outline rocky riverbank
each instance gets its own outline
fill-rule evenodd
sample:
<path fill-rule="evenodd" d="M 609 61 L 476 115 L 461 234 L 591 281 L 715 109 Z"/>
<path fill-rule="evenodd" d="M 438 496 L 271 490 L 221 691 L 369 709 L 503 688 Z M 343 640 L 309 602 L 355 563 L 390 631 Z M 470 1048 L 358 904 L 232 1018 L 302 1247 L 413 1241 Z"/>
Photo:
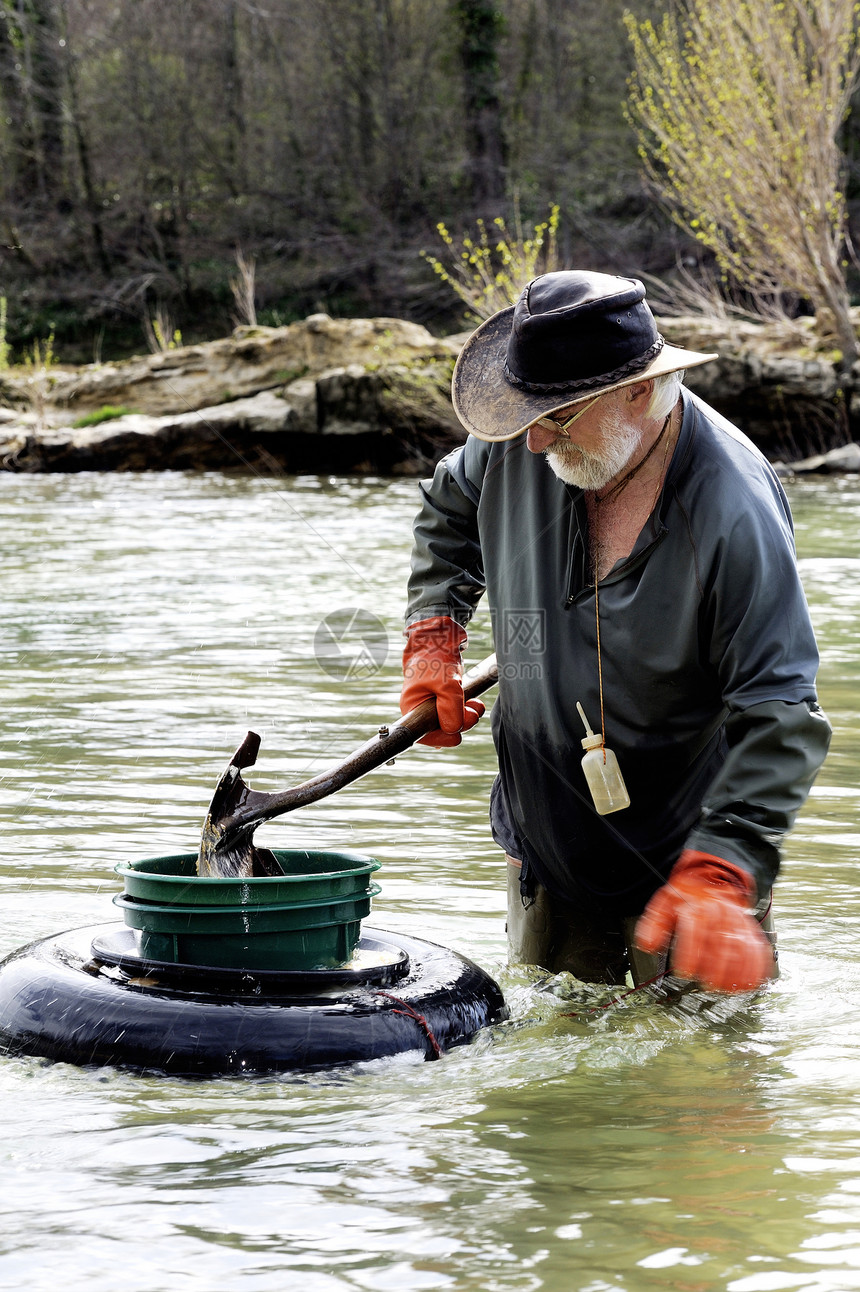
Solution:
<path fill-rule="evenodd" d="M 438 339 L 421 326 L 396 319 L 336 319 L 316 314 L 287 328 L 240 328 L 229 338 L 111 364 L 7 373 L 0 384 L 0 464 L 8 471 L 35 472 L 98 470 L 236 469 L 272 472 L 418 474 L 464 437 L 449 402 L 450 375 L 466 334 Z M 720 353 L 719 361 L 690 372 L 688 384 L 750 435 L 771 459 L 809 470 L 860 470 L 860 445 L 852 444 L 851 427 L 860 425 L 860 365 L 847 384 L 839 378 L 834 355 L 818 337 L 812 320 L 801 320 L 789 331 L 774 324 L 726 323 L 689 317 L 660 320 L 668 340 Z"/>

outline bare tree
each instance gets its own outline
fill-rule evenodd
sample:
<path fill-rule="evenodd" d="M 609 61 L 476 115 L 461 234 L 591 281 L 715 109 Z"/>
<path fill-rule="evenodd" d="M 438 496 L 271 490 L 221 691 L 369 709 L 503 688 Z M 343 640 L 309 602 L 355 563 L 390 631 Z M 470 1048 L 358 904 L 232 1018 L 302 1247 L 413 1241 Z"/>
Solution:
<path fill-rule="evenodd" d="M 228 0 L 224 5 L 221 56 L 223 71 L 223 88 L 225 111 L 224 146 L 229 175 L 234 176 L 232 187 L 235 195 L 246 187 L 246 159 L 244 153 L 246 130 L 244 103 L 244 92 L 239 41 L 239 15 L 236 0 Z"/>
<path fill-rule="evenodd" d="M 9 302 L 9 333 L 20 346 L 43 321 L 58 319 L 57 346 L 90 349 L 87 326 L 105 327 L 105 353 L 133 344 L 144 297 L 165 301 L 189 336 L 215 333 L 235 312 L 230 287 L 236 245 L 257 258 L 256 307 L 262 321 L 286 319 L 303 310 L 405 312 L 427 319 L 450 309 L 417 254 L 439 221 L 462 231 L 483 215 L 489 234 L 498 215 L 511 229 L 517 201 L 525 228 L 532 228 L 556 201 L 563 211 L 564 258 L 601 265 L 640 263 L 640 248 L 653 248 L 648 229 L 625 235 L 646 208 L 638 184 L 635 143 L 621 113 L 622 86 L 633 58 L 620 19 L 622 0 L 436 0 L 56 0 L 0 0 L 0 277 Z M 637 12 L 657 10 L 665 0 L 636 0 Z"/>
<path fill-rule="evenodd" d="M 0 85 L 6 117 L 6 127 L 4 143 L 4 196 L 18 203 L 38 187 L 37 142 L 32 114 L 29 109 L 29 99 L 25 96 L 22 76 L 23 66 L 19 51 L 22 39 L 19 15 L 10 7 L 4 4 L 0 8 Z"/>
<path fill-rule="evenodd" d="M 506 144 L 502 121 L 499 87 L 499 48 L 503 27 L 502 13 L 494 0 L 452 0 L 452 7 L 458 28 L 460 57 L 463 71 L 466 138 L 472 194 L 477 209 L 484 215 L 498 216 L 505 192 L 505 172 Z"/>
<path fill-rule="evenodd" d="M 57 6 L 50 0 L 3 0 L 0 4 L 0 77 L 19 192 L 54 204 L 62 197 L 65 182 L 61 48 Z"/>
<path fill-rule="evenodd" d="M 766 299 L 793 292 L 812 303 L 823 329 L 837 336 L 845 369 L 858 357 L 857 337 L 851 320 L 844 270 L 846 211 L 840 184 L 842 160 L 836 137 L 845 118 L 860 64 L 854 0 L 687 0 L 680 16 L 666 15 L 659 27 L 626 16 L 637 65 L 630 86 L 629 113 L 638 133 L 646 171 L 671 208 L 676 220 L 714 253 L 723 275 Z"/>

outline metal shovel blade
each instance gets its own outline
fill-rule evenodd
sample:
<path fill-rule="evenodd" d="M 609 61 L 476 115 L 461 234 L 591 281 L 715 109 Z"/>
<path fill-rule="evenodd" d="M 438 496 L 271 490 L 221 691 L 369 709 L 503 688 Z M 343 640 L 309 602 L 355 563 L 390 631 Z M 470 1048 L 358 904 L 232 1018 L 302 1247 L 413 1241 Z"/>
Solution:
<path fill-rule="evenodd" d="M 342 761 L 302 784 L 275 794 L 251 790 L 241 777 L 241 769 L 255 764 L 261 737 L 249 731 L 219 779 L 204 822 L 197 866 L 200 876 L 236 877 L 271 873 L 274 859 L 269 851 L 254 847 L 253 831 L 260 822 L 320 800 L 402 753 L 424 735 L 438 728 L 436 701 L 432 697 L 389 726 L 382 726 L 375 735 Z M 475 698 L 498 680 L 498 671 L 495 655 L 491 655 L 464 676 L 463 684 L 465 699 Z"/>

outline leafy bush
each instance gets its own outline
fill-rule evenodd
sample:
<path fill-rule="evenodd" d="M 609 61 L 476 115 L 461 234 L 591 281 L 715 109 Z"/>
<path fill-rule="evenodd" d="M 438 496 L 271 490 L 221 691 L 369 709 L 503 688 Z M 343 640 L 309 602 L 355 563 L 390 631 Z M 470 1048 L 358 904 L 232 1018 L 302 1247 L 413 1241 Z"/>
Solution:
<path fill-rule="evenodd" d="M 421 253 L 437 274 L 467 304 L 469 318 L 480 321 L 515 303 L 526 283 L 538 274 L 559 268 L 557 241 L 560 207 L 552 204 L 548 220 L 535 225 L 533 237 L 524 238 L 518 208 L 515 214 L 513 232 L 509 231 L 503 218 L 497 216 L 489 230 L 484 220 L 477 220 L 477 238 L 463 236 L 460 252 L 455 249 L 453 237 L 443 223 L 437 224 L 437 231 L 454 258 L 450 270 L 437 258 L 425 252 Z"/>

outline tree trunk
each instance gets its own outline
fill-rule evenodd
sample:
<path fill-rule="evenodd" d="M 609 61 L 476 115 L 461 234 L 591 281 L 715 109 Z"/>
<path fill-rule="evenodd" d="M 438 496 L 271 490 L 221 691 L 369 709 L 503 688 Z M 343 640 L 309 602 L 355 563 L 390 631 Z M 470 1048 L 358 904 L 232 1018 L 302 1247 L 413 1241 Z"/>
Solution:
<path fill-rule="evenodd" d="M 54 0 L 29 0 L 31 30 L 30 43 L 31 91 L 34 115 L 39 138 L 38 175 L 40 192 L 47 201 L 56 204 L 65 195 L 65 158 L 63 120 L 61 52 L 58 7 Z"/>
<path fill-rule="evenodd" d="M 492 0 L 453 0 L 452 10 L 458 26 L 460 55 L 464 79 L 466 140 L 469 157 L 469 176 L 474 204 L 479 213 L 490 218 L 500 213 L 505 195 L 505 168 L 507 152 L 498 90 L 499 74 L 498 48 L 503 22 L 500 10 Z"/>
<path fill-rule="evenodd" d="M 238 17 L 236 0 L 229 0 L 225 3 L 223 52 L 223 82 L 226 123 L 226 164 L 229 183 L 235 197 L 247 190 L 247 173 L 245 151 L 245 139 L 246 129 L 243 105 L 243 89 L 241 73 L 238 32 Z"/>
<path fill-rule="evenodd" d="M 6 196 L 14 201 L 31 198 L 38 184 L 37 150 L 32 117 L 29 111 L 29 99 L 25 93 L 21 59 L 19 51 L 22 35 L 17 13 L 8 1 L 0 6 L 0 88 L 7 125 L 12 157 L 12 174 L 7 176 L 4 186 Z"/>

